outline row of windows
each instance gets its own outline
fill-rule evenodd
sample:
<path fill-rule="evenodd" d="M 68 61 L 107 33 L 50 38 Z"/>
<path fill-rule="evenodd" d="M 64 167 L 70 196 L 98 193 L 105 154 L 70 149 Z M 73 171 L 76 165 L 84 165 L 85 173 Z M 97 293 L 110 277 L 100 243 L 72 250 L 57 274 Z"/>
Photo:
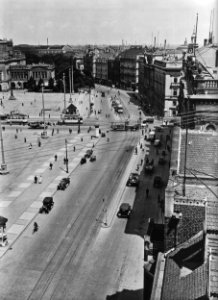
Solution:
<path fill-rule="evenodd" d="M 44 79 L 47 78 L 47 72 L 33 72 L 33 78 L 40 78 Z"/>

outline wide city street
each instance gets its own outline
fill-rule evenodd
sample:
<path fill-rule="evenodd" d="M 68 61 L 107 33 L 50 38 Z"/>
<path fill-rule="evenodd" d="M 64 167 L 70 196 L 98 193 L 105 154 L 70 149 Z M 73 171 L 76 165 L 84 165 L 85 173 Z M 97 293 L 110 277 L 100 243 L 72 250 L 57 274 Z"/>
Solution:
<path fill-rule="evenodd" d="M 156 222 L 162 223 L 162 215 L 158 199 L 163 196 L 164 189 L 153 188 L 153 174 L 144 174 L 144 161 L 147 157 L 154 160 L 155 170 L 167 182 L 167 167 L 158 165 L 158 151 L 144 139 L 145 130 L 127 131 L 111 131 L 111 122 L 128 120 L 133 124 L 144 118 L 143 111 L 129 100 L 129 96 L 126 92 L 101 86 L 97 86 L 92 92 L 91 99 L 89 95 L 84 93 L 73 95 L 73 101 L 85 120 L 78 133 L 78 126 L 60 126 L 54 125 L 47 127 L 48 139 L 41 139 L 41 129 L 30 129 L 26 126 L 2 125 L 5 158 L 9 174 L 0 176 L 0 215 L 8 218 L 6 231 L 9 243 L 0 249 L 0 288 L 2 300 L 53 299 L 95 300 L 112 299 L 143 299 L 144 248 L 144 238 L 149 218 L 154 218 Z M 41 108 L 41 94 L 22 93 L 18 92 L 14 101 L 7 100 L 8 95 L 4 93 L 4 112 L 18 110 L 29 114 L 30 119 L 40 118 Z M 46 112 L 46 120 L 57 121 L 64 106 L 62 94 L 45 94 L 45 105 L 49 108 Z M 47 196 L 53 196 L 54 205 L 48 214 L 39 214 L 39 209 L 42 205 L 42 199 Z M 121 202 L 130 203 L 132 211 L 129 219 L 116 217 Z M 125 112 L 121 115 L 116 114 L 111 105 L 111 97 L 115 96 L 121 99 Z M 131 172 L 138 172 L 140 176 L 140 183 L 138 187 L 127 187 L 126 183 Z M 84 164 L 79 164 L 88 149 L 92 149 L 97 161 L 88 161 Z M 57 185 L 63 177 L 70 177 L 70 183 L 66 190 L 57 190 Z M 165 150 L 165 138 L 168 133 L 164 128 L 159 137 Z M 42 183 L 34 183 L 34 176 L 41 176 Z M 150 129 L 161 124 L 156 118 L 154 124 L 149 125 Z M 89 107 L 90 101 L 94 102 L 94 110 L 90 114 Z M 95 123 L 99 125 L 100 135 L 96 135 Z M 38 231 L 34 231 L 33 222 L 38 223 Z M 149 197 L 145 196 L 145 188 L 149 188 Z M 102 97 L 101 91 L 105 91 L 105 97 Z M 65 162 L 67 156 L 69 164 Z M 48 167 L 52 162 L 52 168 Z"/>

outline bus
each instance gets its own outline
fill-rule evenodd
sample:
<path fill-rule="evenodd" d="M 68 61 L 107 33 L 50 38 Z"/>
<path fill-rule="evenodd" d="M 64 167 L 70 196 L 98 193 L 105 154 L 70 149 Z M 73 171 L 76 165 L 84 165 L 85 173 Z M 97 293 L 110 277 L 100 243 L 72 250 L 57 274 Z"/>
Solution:
<path fill-rule="evenodd" d="M 28 123 L 28 115 L 20 113 L 10 113 L 7 117 L 5 121 L 6 121 L 7 124 L 14 125 L 14 124 L 19 125 L 27 125 Z"/>

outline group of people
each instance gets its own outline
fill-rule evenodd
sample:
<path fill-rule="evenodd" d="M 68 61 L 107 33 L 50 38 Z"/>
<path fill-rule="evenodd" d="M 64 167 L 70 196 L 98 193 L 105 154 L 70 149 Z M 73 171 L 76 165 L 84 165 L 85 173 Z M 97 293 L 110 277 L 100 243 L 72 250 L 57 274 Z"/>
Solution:
<path fill-rule="evenodd" d="M 41 184 L 42 182 L 42 176 L 40 175 L 37 176 L 36 174 L 34 177 L 34 183 L 37 184 L 37 183 Z"/>

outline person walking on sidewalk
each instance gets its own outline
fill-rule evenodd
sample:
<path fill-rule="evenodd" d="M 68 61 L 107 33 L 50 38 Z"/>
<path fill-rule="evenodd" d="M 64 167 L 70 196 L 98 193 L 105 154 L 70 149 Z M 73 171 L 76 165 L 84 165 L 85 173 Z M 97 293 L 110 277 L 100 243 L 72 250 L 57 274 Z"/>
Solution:
<path fill-rule="evenodd" d="M 149 189 L 147 187 L 146 192 L 146 198 L 150 197 L 149 196 Z"/>
<path fill-rule="evenodd" d="M 52 170 L 53 164 L 50 162 L 49 166 L 50 170 Z"/>

